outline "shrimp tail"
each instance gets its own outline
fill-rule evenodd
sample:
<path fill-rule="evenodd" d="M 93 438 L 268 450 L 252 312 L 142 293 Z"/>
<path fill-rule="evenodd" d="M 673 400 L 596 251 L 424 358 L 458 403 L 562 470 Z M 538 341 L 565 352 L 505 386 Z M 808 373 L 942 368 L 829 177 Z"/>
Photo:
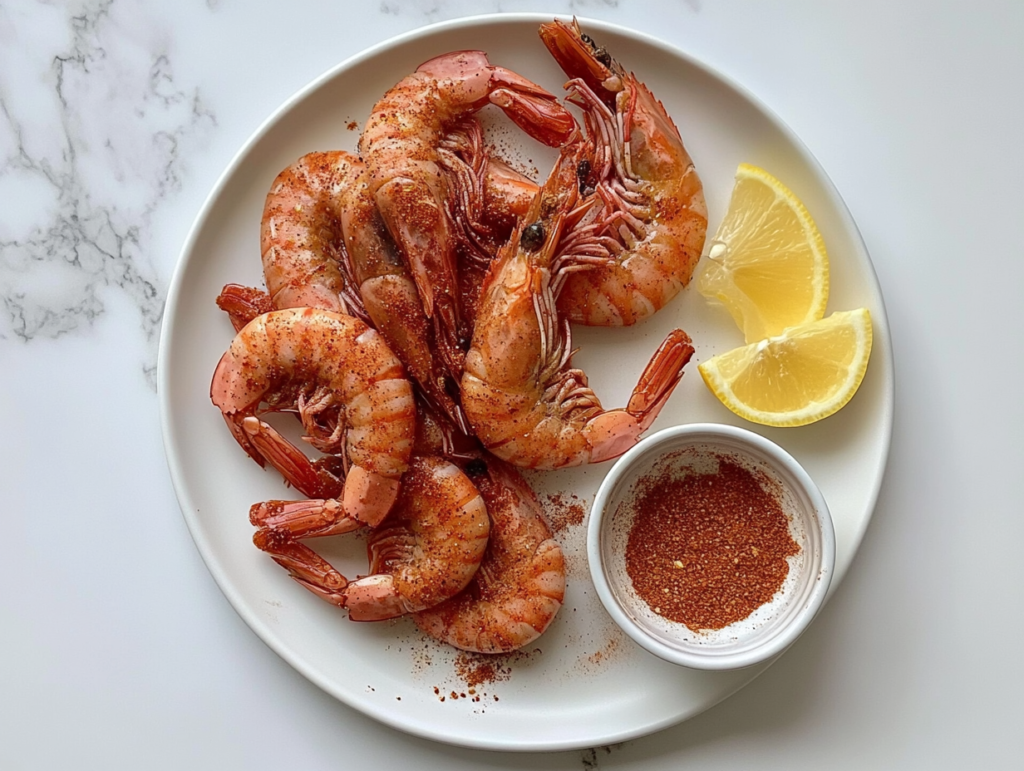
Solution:
<path fill-rule="evenodd" d="M 399 481 L 355 465 L 349 468 L 344 484 L 322 465 L 314 463 L 270 425 L 253 417 L 243 419 L 243 428 L 252 446 L 298 490 L 312 499 L 331 499 L 343 494 L 342 505 L 360 525 L 376 526 L 390 509 L 398 495 Z M 348 532 L 352 527 L 337 532 Z"/>
<path fill-rule="evenodd" d="M 511 120 L 531 137 L 551 147 L 560 147 L 574 137 L 578 130 L 575 118 L 562 106 L 557 97 L 533 82 L 506 68 L 492 65 L 484 51 L 463 50 L 447 53 L 424 62 L 416 71 L 438 78 L 448 78 L 468 84 L 486 76 L 485 100 L 481 100 L 480 107 L 488 101 L 502 109 Z"/>
<path fill-rule="evenodd" d="M 313 550 L 269 528 L 262 528 L 253 535 L 254 544 L 287 570 L 291 578 L 316 596 L 338 607 L 347 608 L 351 621 L 377 621 L 391 619 L 408 613 L 413 609 L 402 595 L 393 577 L 385 574 L 370 575 L 351 582 Z"/>
<path fill-rule="evenodd" d="M 595 463 L 618 457 L 636 443 L 640 435 L 649 428 L 682 378 L 684 366 L 688 363 L 694 352 L 690 339 L 683 330 L 677 329 L 669 333 L 644 370 L 625 409 L 601 413 L 589 421 L 585 429 L 592 446 L 590 462 Z"/>
<path fill-rule="evenodd" d="M 259 450 L 254 446 L 250 439 L 249 435 L 233 415 L 222 413 L 222 416 L 233 437 L 239 446 L 245 451 L 248 456 L 262 468 L 266 467 L 266 460 Z"/>
<path fill-rule="evenodd" d="M 347 579 L 325 560 L 311 549 L 269 529 L 260 529 L 253 535 L 253 543 L 261 550 L 269 554 L 275 562 L 284 567 L 295 581 L 319 597 L 336 606 L 345 607 Z"/>
<path fill-rule="evenodd" d="M 335 499 L 284 501 L 273 500 L 254 504 L 250 509 L 250 523 L 259 528 L 271 531 L 276 534 L 293 538 L 318 537 L 348 533 L 365 526 L 359 520 L 345 515 L 343 507 Z"/>
<path fill-rule="evenodd" d="M 262 467 L 264 461 L 268 462 L 279 471 L 288 483 L 303 494 L 311 498 L 332 498 L 340 494 L 342 487 L 341 480 L 310 459 L 269 424 L 254 417 L 246 417 L 241 422 L 241 430 L 246 438 L 245 449 L 252 448 L 260 457 L 258 461 Z"/>
<path fill-rule="evenodd" d="M 237 333 L 248 323 L 258 316 L 275 309 L 272 299 L 266 291 L 238 284 L 226 284 L 216 299 L 217 306 L 228 314 L 234 328 Z"/>
<path fill-rule="evenodd" d="M 643 430 L 649 428 L 671 394 L 682 378 L 684 367 L 690 360 L 695 351 L 690 337 L 681 329 L 675 329 L 669 333 L 644 370 L 626 408 L 626 412 L 639 419 Z"/>
<path fill-rule="evenodd" d="M 548 94 L 544 96 L 514 90 L 510 88 L 499 88 L 490 94 L 490 102 L 497 106 L 520 128 L 530 136 L 548 146 L 559 147 L 572 140 L 578 129 L 574 118 L 564 110 L 554 97 Z"/>
<path fill-rule="evenodd" d="M 257 531 L 253 537 L 254 544 L 287 570 L 291 578 L 316 596 L 336 606 L 348 609 L 350 619 L 354 621 L 375 621 L 394 618 L 409 612 L 403 599 L 395 587 L 393 578 L 388 575 L 372 575 L 350 582 L 329 563 L 309 548 L 271 530 L 265 528 Z"/>

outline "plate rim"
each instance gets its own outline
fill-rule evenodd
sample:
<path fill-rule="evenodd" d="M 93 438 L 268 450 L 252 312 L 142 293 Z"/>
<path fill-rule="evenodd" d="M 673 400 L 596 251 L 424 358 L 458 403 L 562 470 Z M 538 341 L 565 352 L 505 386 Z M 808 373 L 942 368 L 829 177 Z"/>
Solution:
<path fill-rule="evenodd" d="M 834 574 L 828 595 L 836 591 L 858 550 L 875 511 L 890 454 L 894 423 L 895 371 L 890 329 L 881 286 L 862 235 L 845 202 L 830 177 L 797 133 L 761 98 L 726 73 L 673 44 L 631 27 L 583 16 L 529 12 L 474 14 L 430 24 L 387 38 L 337 63 L 296 91 L 260 123 L 231 158 L 203 202 L 192 223 L 177 258 L 164 305 L 157 356 L 157 391 L 164 451 L 173 488 L 189 533 L 213 579 L 236 613 L 264 643 L 304 677 L 342 703 L 387 726 L 420 737 L 466 748 L 523 752 L 544 752 L 580 749 L 636 739 L 686 721 L 722 702 L 750 683 L 774 661 L 750 669 L 750 676 L 697 710 L 669 716 L 587 741 L 515 741 L 452 737 L 403 718 L 396 718 L 380 706 L 354 701 L 334 687 L 248 608 L 247 603 L 235 589 L 209 545 L 197 536 L 196 506 L 186 486 L 181 461 L 181 431 L 171 421 L 169 360 L 175 339 L 174 320 L 179 310 L 184 275 L 197 242 L 226 186 L 263 138 L 294 108 L 330 81 L 350 69 L 389 50 L 440 33 L 483 26 L 545 22 L 554 19 L 570 21 L 575 17 L 586 28 L 624 36 L 686 62 L 755 107 L 787 140 L 833 198 L 837 214 L 864 254 L 872 285 L 878 296 L 878 310 L 872 309 L 872 320 L 886 343 L 872 352 L 885 358 L 880 411 L 885 427 L 864 517 L 852 536 L 850 561 Z"/>

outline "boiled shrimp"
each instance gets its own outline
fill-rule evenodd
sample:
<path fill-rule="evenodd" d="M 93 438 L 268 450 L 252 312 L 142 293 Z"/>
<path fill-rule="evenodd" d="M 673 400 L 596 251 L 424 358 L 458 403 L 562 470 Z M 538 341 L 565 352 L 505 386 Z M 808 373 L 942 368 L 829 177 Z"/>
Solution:
<path fill-rule="evenodd" d="M 555 468 L 609 460 L 630 448 L 652 423 L 682 377 L 682 370 L 694 351 L 688 336 L 680 329 L 670 333 L 647 365 L 625 409 L 605 411 L 582 370 L 571 367 L 571 342 L 568 324 L 561 324 L 556 309 L 557 288 L 574 272 L 593 268 L 591 251 L 596 238 L 586 223 L 592 200 L 578 205 L 577 168 L 590 148 L 583 142 L 578 148 L 563 152 L 556 169 L 534 201 L 523 223 L 497 256 L 488 275 L 462 381 L 462 406 L 478 438 L 490 452 L 515 465 L 534 468 Z"/>
<path fill-rule="evenodd" d="M 357 288 L 359 303 L 371 324 L 381 333 L 391 348 L 404 364 L 435 412 L 445 415 L 452 424 L 464 433 L 470 431 L 453 392 L 457 394 L 457 385 L 436 352 L 434 329 L 427 318 L 416 287 L 401 253 L 385 227 L 369 190 L 367 169 L 360 163 L 360 172 L 339 192 L 337 201 L 345 247 L 343 269 L 350 283 Z"/>
<path fill-rule="evenodd" d="M 390 509 L 399 492 L 401 477 L 408 465 L 415 434 L 415 405 L 412 387 L 401 364 L 377 332 L 353 317 L 311 307 L 273 311 L 255 318 L 238 333 L 216 367 L 210 393 L 238 444 L 262 466 L 269 461 L 294 487 L 314 500 L 265 503 L 269 510 L 283 511 L 297 507 L 327 517 L 339 531 L 379 523 Z M 305 439 L 320 451 L 340 461 L 332 468 L 310 466 L 305 454 L 258 417 L 261 411 L 297 410 L 306 431 Z M 338 466 L 346 472 L 344 482 L 339 484 Z"/>
<path fill-rule="evenodd" d="M 493 155 L 485 145 L 480 124 L 473 116 L 455 124 L 439 146 L 439 159 L 446 178 L 449 193 L 445 201 L 447 213 L 456 245 L 460 303 L 465 333 L 471 338 L 473 325 L 479 306 L 480 291 L 486 272 L 499 248 L 507 241 L 519 219 L 524 216 L 538 190 L 536 183 Z"/>
<path fill-rule="evenodd" d="M 452 599 L 414 615 L 417 626 L 429 636 L 464 650 L 485 653 L 508 653 L 533 642 L 549 627 L 563 603 L 565 590 L 565 563 L 562 551 L 544 520 L 540 505 L 534 493 L 515 470 L 492 457 L 470 465 L 467 470 L 483 496 L 492 523 L 488 545 L 479 569 L 467 588 Z"/>
<path fill-rule="evenodd" d="M 218 306 L 228 313 L 236 332 L 258 315 L 269 310 L 297 307 L 312 307 L 352 314 L 355 303 L 355 293 L 341 269 L 344 248 L 337 200 L 338 192 L 348 186 L 363 167 L 358 158 L 344 151 L 309 152 L 278 174 L 266 195 L 261 225 L 261 255 L 266 291 L 237 284 L 226 284 L 217 299 Z"/>
<path fill-rule="evenodd" d="M 603 243 L 611 258 L 605 266 L 568 276 L 558 298 L 558 310 L 573 322 L 602 326 L 631 325 L 646 318 L 667 304 L 689 281 L 703 249 L 707 227 L 707 209 L 700 180 L 675 124 L 649 89 L 582 31 L 577 23 L 557 21 L 541 25 L 540 37 L 569 78 L 569 101 L 583 109 L 587 132 L 596 144 L 594 158 L 581 173 L 581 185 L 602 200 Z"/>
<path fill-rule="evenodd" d="M 302 516 L 283 517 L 254 505 L 250 520 L 260 528 L 253 538 L 256 545 L 289 571 L 292 578 L 322 599 L 349 610 L 350 620 L 371 621 L 388 619 L 432 607 L 458 594 L 475 575 L 485 552 L 490 526 L 484 501 L 476 487 L 456 465 L 437 457 L 413 457 L 402 481 L 402 490 L 391 513 L 368 537 L 369 575 L 350 582 L 306 544 L 297 543 L 297 539 L 326 534 L 324 528 Z"/>
<path fill-rule="evenodd" d="M 309 152 L 279 174 L 267 195 L 261 224 L 261 249 L 264 277 L 275 308 L 312 307 L 346 313 L 345 295 L 349 291 L 339 267 L 342 238 L 337 202 L 339 192 L 352 184 L 364 167 L 357 157 L 344 151 Z"/>
<path fill-rule="evenodd" d="M 554 147 L 562 144 L 577 132 L 575 121 L 555 97 L 535 84 L 504 68 L 492 66 L 482 51 L 460 51 L 429 60 L 387 92 L 373 109 L 360 140 L 360 152 L 370 170 L 370 191 L 389 230 L 409 264 L 426 313 L 434 325 L 440 352 L 453 375 L 460 376 L 465 334 L 459 300 L 456 258 L 444 202 L 448 193 L 438 154 L 439 144 L 452 125 L 492 102 L 530 135 Z"/>

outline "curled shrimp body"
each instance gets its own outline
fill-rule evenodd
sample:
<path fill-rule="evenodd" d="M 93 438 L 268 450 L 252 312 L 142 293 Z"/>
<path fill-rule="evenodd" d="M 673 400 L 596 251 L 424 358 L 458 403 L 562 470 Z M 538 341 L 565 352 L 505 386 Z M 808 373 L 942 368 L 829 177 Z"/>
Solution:
<path fill-rule="evenodd" d="M 558 308 L 570 321 L 599 326 L 631 325 L 643 320 L 664 306 L 689 282 L 703 249 L 707 227 L 707 212 L 702 185 L 677 128 L 662 105 L 632 73 L 628 73 L 574 23 L 555 21 L 540 26 L 540 37 L 569 78 L 569 101 L 584 109 L 587 132 L 597 147 L 589 168 L 581 176 L 581 183 L 594 191 L 603 202 L 604 244 L 612 258 L 606 266 L 568 276 L 559 297 Z"/>
<path fill-rule="evenodd" d="M 275 308 L 313 307 L 345 313 L 347 309 L 345 298 L 347 288 L 339 264 L 343 247 L 338 202 L 339 191 L 351 186 L 364 167 L 357 157 L 343 151 L 310 152 L 277 175 L 266 198 L 261 227 L 261 250 L 265 282 Z"/>
<path fill-rule="evenodd" d="M 564 151 L 552 176 L 538 194 L 525 220 L 496 258 L 488 274 L 461 385 L 463 408 L 478 438 L 489 451 L 516 466 L 535 468 L 554 468 L 597 462 L 616 457 L 634 444 L 655 418 L 682 377 L 682 370 L 694 351 L 689 338 L 681 329 L 671 332 L 647 365 L 625 409 L 605 410 L 589 386 L 585 372 L 571 367 L 571 346 L 568 325 L 560 322 L 555 305 L 559 285 L 578 268 L 588 269 L 593 238 L 587 235 L 586 220 L 590 202 L 576 208 L 578 161 L 588 148 L 584 145 L 571 152 Z"/>
<path fill-rule="evenodd" d="M 271 511 L 295 507 L 329 516 L 341 527 L 351 529 L 362 524 L 376 525 L 387 513 L 398 494 L 400 479 L 408 465 L 415 433 L 416 417 L 412 386 L 402 366 L 377 332 L 353 317 L 315 308 L 298 308 L 269 312 L 252 320 L 236 336 L 216 367 L 210 393 L 236 440 L 260 466 L 269 461 L 294 486 L 309 497 L 329 496 L 328 500 L 264 503 Z M 305 455 L 258 417 L 263 404 L 265 411 L 297 409 L 306 432 L 306 439 L 320 451 L 337 457 L 348 470 L 341 488 L 311 469 Z"/>
<path fill-rule="evenodd" d="M 444 212 L 447 187 L 438 151 L 442 140 L 451 126 L 489 103 L 495 104 L 530 135 L 552 146 L 560 145 L 577 132 L 575 121 L 552 94 L 509 70 L 491 65 L 483 51 L 460 51 L 429 60 L 387 92 L 373 108 L 360 140 L 360 152 L 370 171 L 370 191 L 389 230 L 409 264 L 425 311 L 437 330 L 437 342 L 449 368 L 456 377 L 461 373 L 463 333 L 456 262 L 450 225 Z"/>
<path fill-rule="evenodd" d="M 475 472 L 471 465 L 468 469 L 484 500 L 492 523 L 488 545 L 479 569 L 467 588 L 452 599 L 413 615 L 417 626 L 429 636 L 464 650 L 485 653 L 507 653 L 518 649 L 538 638 L 550 625 L 563 603 L 566 583 L 564 555 L 543 518 L 541 507 L 534 493 L 515 470 L 493 458 L 487 458 Z"/>
<path fill-rule="evenodd" d="M 235 284 L 227 284 L 217 298 L 217 305 L 228 313 L 236 332 L 257 316 L 270 310 L 297 307 L 314 307 L 348 314 L 353 308 L 355 295 L 342 270 L 344 251 L 338 201 L 339 191 L 348 188 L 363 168 L 362 162 L 355 156 L 343 151 L 309 152 L 277 175 L 266 197 L 261 225 L 261 252 L 266 291 Z"/>
<path fill-rule="evenodd" d="M 403 478 L 402 489 L 391 513 L 368 537 L 369 574 L 350 582 L 320 556 L 296 539 L 325 534 L 305 517 L 268 516 L 265 510 L 255 505 L 250 514 L 252 522 L 260 528 L 253 538 L 256 545 L 289 571 L 292 578 L 319 597 L 348 610 L 351 621 L 378 621 L 429 608 L 456 595 L 470 582 L 482 561 L 491 527 L 484 501 L 476 487 L 456 465 L 437 457 L 413 457 Z"/>

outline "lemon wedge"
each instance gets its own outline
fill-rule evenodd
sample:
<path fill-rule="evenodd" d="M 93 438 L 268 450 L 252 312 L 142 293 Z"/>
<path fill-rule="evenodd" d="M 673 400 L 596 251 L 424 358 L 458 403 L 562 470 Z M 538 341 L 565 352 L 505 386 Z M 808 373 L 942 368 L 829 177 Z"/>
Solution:
<path fill-rule="evenodd" d="M 849 402 L 861 384 L 868 364 L 872 341 L 872 327 L 869 310 L 862 308 L 857 310 L 836 312 L 826 318 L 791 327 L 781 334 L 716 356 L 700 364 L 698 369 L 708 387 L 724 405 L 736 414 L 752 422 L 772 426 L 801 426 L 820 420 L 834 413 Z"/>
<path fill-rule="evenodd" d="M 737 171 L 728 209 L 712 240 L 697 282 L 698 291 L 707 298 L 722 303 L 742 330 L 747 343 L 780 334 L 785 328 L 823 318 L 829 291 L 829 266 L 824 242 L 810 214 L 793 192 L 768 172 L 753 165 L 741 164 Z"/>

